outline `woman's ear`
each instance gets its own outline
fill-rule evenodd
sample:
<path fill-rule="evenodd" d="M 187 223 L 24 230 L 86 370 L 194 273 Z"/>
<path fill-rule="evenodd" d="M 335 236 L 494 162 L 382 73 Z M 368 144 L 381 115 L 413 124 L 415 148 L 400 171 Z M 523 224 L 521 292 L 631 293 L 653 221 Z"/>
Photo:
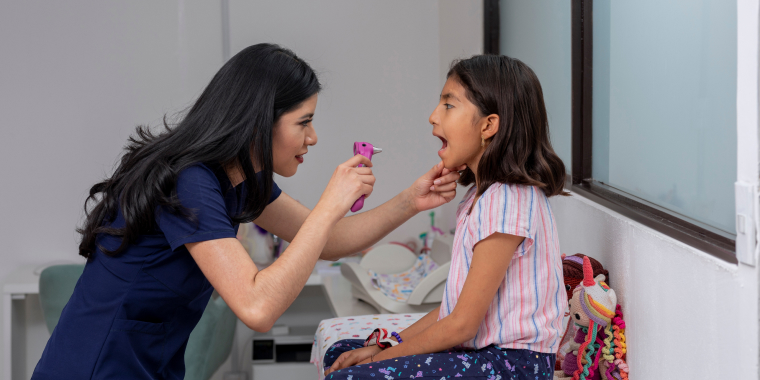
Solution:
<path fill-rule="evenodd" d="M 481 137 L 485 139 L 489 139 L 497 133 L 499 128 L 499 116 L 496 114 L 491 114 L 483 118 L 483 123 L 481 126 Z"/>

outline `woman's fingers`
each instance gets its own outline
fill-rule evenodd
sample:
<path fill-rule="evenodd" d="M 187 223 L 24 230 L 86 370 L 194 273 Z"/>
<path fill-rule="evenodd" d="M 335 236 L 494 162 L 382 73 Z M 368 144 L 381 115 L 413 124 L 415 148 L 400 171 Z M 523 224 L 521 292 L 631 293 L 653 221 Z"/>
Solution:
<path fill-rule="evenodd" d="M 439 177 L 442 170 L 444 170 L 442 161 L 440 162 L 423 175 L 423 178 L 425 178 L 429 181 Z"/>
<path fill-rule="evenodd" d="M 342 217 L 347 213 L 352 204 L 363 195 L 367 196 L 372 193 L 372 188 L 375 183 L 375 178 L 370 167 L 355 167 L 360 164 L 371 166 L 371 161 L 367 158 L 361 155 L 357 155 L 337 167 L 327 187 L 320 198 L 319 204 L 323 205 L 325 209 L 330 210 L 335 216 L 339 215 Z"/>
<path fill-rule="evenodd" d="M 356 167 L 360 164 L 365 164 L 363 165 L 367 167 L 371 167 L 373 166 L 371 160 L 364 156 L 360 154 L 357 154 L 343 164 L 344 165 L 351 167 Z"/>
<path fill-rule="evenodd" d="M 354 169 L 355 172 L 360 175 L 372 175 L 373 173 L 371 168 L 367 167 L 359 167 Z"/>
<path fill-rule="evenodd" d="M 362 191 L 366 199 L 372 194 L 373 190 L 373 186 L 365 184 L 362 188 Z"/>
<path fill-rule="evenodd" d="M 454 190 L 452 191 L 451 191 L 439 193 L 439 195 L 445 199 L 446 201 L 447 202 L 451 201 L 456 195 L 456 191 Z"/>
<path fill-rule="evenodd" d="M 443 192 L 452 191 L 456 189 L 458 183 L 452 182 L 441 185 L 435 185 L 431 187 L 431 191 Z"/>
<path fill-rule="evenodd" d="M 449 183 L 454 183 L 460 178 L 460 174 L 459 173 L 455 171 L 456 172 L 450 172 L 438 178 L 437 178 L 433 181 L 434 185 L 443 185 Z"/>

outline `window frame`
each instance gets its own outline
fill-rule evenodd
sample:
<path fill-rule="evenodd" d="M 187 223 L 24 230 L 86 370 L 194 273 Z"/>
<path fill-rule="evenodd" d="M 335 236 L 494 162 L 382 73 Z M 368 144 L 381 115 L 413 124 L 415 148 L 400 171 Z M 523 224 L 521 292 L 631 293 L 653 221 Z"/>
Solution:
<path fill-rule="evenodd" d="M 571 124 L 571 172 L 565 186 L 567 190 L 610 209 L 679 241 L 729 263 L 737 264 L 736 247 L 736 240 L 712 231 L 709 226 L 704 225 L 685 216 L 680 217 L 674 212 L 625 192 L 594 180 L 592 174 L 592 98 L 593 56 L 593 0 L 571 0 L 571 73 L 572 79 Z M 484 53 L 489 54 L 499 54 L 498 36 L 500 32 L 498 0 L 484 0 Z"/>

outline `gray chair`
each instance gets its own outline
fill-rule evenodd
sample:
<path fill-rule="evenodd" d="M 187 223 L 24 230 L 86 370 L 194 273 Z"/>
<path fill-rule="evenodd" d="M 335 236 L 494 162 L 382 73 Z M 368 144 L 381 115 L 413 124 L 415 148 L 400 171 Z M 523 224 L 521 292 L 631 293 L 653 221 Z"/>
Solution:
<path fill-rule="evenodd" d="M 185 354 L 186 380 L 208 380 L 224 362 L 230 353 L 234 337 L 237 318 L 221 297 L 216 298 L 212 297 L 209 302 L 198 324 L 191 333 Z"/>
<path fill-rule="evenodd" d="M 40 274 L 39 285 L 39 295 L 44 318 L 48 329 L 51 334 L 58 323 L 63 309 L 73 293 L 76 284 L 84 269 L 84 265 L 74 264 L 69 265 L 56 265 L 45 268 Z"/>

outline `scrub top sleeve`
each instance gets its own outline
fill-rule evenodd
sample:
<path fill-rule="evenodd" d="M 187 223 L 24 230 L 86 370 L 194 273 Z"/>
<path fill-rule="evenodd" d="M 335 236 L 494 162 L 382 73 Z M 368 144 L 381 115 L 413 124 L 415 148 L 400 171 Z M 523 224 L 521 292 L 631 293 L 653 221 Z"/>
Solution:
<path fill-rule="evenodd" d="M 275 182 L 272 182 L 272 189 L 271 193 L 270 198 L 267 203 L 270 204 L 274 201 L 281 195 L 282 191 L 279 187 Z M 260 172 L 256 174 L 258 175 L 257 176 L 261 177 L 261 172 Z"/>
<path fill-rule="evenodd" d="M 184 215 L 176 215 L 163 206 L 158 209 L 158 227 L 164 234 L 173 251 L 185 244 L 223 238 L 236 238 L 236 233 L 232 221 L 227 212 L 219 181 L 211 170 L 204 166 L 196 165 L 182 171 L 178 177 L 177 186 L 177 195 L 182 205 L 194 216 L 196 220 L 188 220 Z"/>

